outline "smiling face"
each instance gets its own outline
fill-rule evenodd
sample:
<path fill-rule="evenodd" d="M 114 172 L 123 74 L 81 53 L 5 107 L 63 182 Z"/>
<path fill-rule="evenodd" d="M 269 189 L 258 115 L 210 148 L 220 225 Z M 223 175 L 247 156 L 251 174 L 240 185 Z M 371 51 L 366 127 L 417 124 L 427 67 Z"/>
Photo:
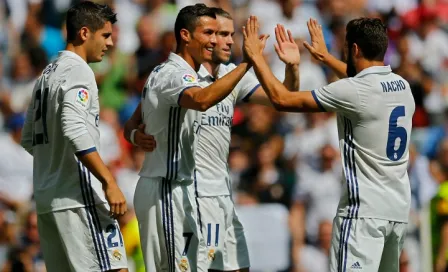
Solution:
<path fill-rule="evenodd" d="M 217 41 L 216 40 L 216 34 L 218 30 L 218 27 L 216 19 L 207 16 L 203 16 L 199 18 L 195 28 L 192 33 L 186 33 L 189 37 L 189 41 L 187 46 L 189 54 L 190 54 L 196 63 L 200 63 L 212 60 L 212 54 Z"/>
<path fill-rule="evenodd" d="M 100 29 L 95 32 L 91 32 L 86 26 L 81 31 L 85 33 L 86 37 L 85 43 L 86 53 L 86 58 L 88 63 L 95 62 L 100 62 L 108 48 L 109 47 L 113 46 L 112 35 L 112 25 L 109 21 L 104 24 L 103 28 Z"/>
<path fill-rule="evenodd" d="M 217 16 L 218 31 L 216 35 L 216 45 L 213 51 L 213 57 L 212 61 L 217 64 L 223 63 L 227 63 L 230 59 L 231 53 L 231 48 L 234 43 L 233 36 L 235 32 L 233 22 L 233 20 L 221 16 Z"/>

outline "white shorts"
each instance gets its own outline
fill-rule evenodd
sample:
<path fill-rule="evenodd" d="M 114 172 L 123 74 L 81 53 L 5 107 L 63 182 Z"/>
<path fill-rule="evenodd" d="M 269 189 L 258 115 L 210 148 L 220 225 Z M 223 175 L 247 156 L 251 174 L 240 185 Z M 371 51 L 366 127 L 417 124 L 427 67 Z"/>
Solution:
<path fill-rule="evenodd" d="M 106 271 L 124 268 L 127 268 L 127 260 L 121 232 L 117 221 L 109 216 L 109 206 L 106 204 L 98 204 L 92 207 L 70 209 L 52 212 L 38 215 L 38 230 L 40 238 L 40 242 L 45 262 L 47 272 L 58 271 Z"/>
<path fill-rule="evenodd" d="M 330 271 L 335 272 L 347 272 L 351 271 L 364 272 L 376 272 L 380 271 L 395 272 L 399 272 L 399 260 L 406 234 L 407 223 L 395 222 L 386 220 L 367 218 L 350 219 L 341 217 L 335 217 L 333 224 L 332 244 L 330 254 Z"/>
<path fill-rule="evenodd" d="M 148 271 L 167 271 L 171 272 L 178 271 L 182 272 L 191 271 L 207 271 L 207 265 L 205 255 L 205 245 L 201 236 L 198 235 L 199 231 L 197 224 L 197 210 L 191 185 L 182 185 L 175 183 L 168 182 L 164 179 L 152 179 L 141 177 L 138 182 L 134 198 L 134 205 L 139 225 L 140 238 L 146 269 Z"/>
<path fill-rule="evenodd" d="M 197 198 L 198 214 L 198 218 L 202 235 L 207 247 L 207 257 L 209 264 L 209 269 L 225 271 L 237 270 L 250 267 L 249 255 L 243 227 L 236 213 L 233 201 L 230 196 L 216 196 L 212 197 L 201 197 Z"/>

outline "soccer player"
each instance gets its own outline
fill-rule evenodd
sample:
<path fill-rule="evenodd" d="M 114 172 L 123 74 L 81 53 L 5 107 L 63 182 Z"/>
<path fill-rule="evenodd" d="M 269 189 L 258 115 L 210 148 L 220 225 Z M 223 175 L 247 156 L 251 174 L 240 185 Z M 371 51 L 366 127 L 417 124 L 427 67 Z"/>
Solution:
<path fill-rule="evenodd" d="M 177 45 L 176 53 L 171 53 L 167 61 L 155 68 L 146 82 L 142 95 L 142 101 L 124 128 L 129 132 L 124 136 L 135 144 L 136 128 L 140 123 L 145 124 L 145 134 L 153 135 L 158 147 L 152 153 L 146 153 L 134 199 L 135 209 L 139 223 L 141 242 L 147 271 L 207 271 L 205 247 L 197 222 L 197 209 L 193 193 L 193 184 L 195 163 L 194 156 L 198 129 L 197 116 L 200 111 L 205 111 L 227 97 L 250 67 L 247 61 L 244 61 L 231 72 L 207 87 L 202 88 L 198 81 L 197 72 L 204 61 L 210 61 L 216 42 L 217 23 L 215 13 L 203 4 L 197 4 L 193 6 L 187 6 L 180 10 L 175 23 L 175 33 Z M 262 37 L 259 50 L 262 51 L 267 37 Z"/>
<path fill-rule="evenodd" d="M 254 75 L 247 73 L 235 87 L 230 95 L 214 106 L 199 114 L 196 122 L 199 132 L 195 157 L 196 166 L 194 175 L 196 203 L 198 207 L 198 219 L 203 238 L 206 243 L 209 268 L 218 271 L 247 271 L 250 265 L 249 256 L 242 226 L 236 214 L 231 196 L 231 188 L 227 162 L 229 150 L 234 105 L 239 101 L 243 101 L 272 106 L 269 99 L 265 93 Z M 212 8 L 218 24 L 218 31 L 216 35 L 216 44 L 213 50 L 212 59 L 203 63 L 198 72 L 198 81 L 201 86 L 206 87 L 236 68 L 235 64 L 223 65 L 229 61 L 234 31 L 233 20 L 229 13 L 219 8 Z M 279 56 L 286 64 L 285 86 L 291 89 L 298 89 L 298 74 L 299 50 L 293 39 L 279 43 L 283 51 Z M 134 119 L 134 127 L 126 126 L 125 134 L 129 135 L 131 131 L 139 121 Z M 132 116 L 138 119 L 142 113 L 138 112 Z M 146 146 L 143 142 L 140 146 Z"/>
<path fill-rule="evenodd" d="M 400 253 L 403 246 L 410 207 L 410 187 L 407 172 L 409 142 L 415 105 L 409 84 L 405 79 L 391 72 L 390 66 L 385 66 L 383 60 L 388 44 L 386 28 L 379 19 L 365 18 L 354 19 L 347 24 L 345 49 L 347 58 L 347 65 L 337 61 L 338 67 L 345 67 L 348 77 L 312 91 L 289 92 L 273 75 L 267 64 L 258 50 L 259 44 L 256 17 L 251 17 L 244 31 L 244 51 L 251 61 L 258 78 L 276 108 L 283 111 L 313 112 L 332 111 L 337 113 L 340 147 L 345 177 L 347 184 L 339 205 L 333 225 L 332 249 L 330 255 L 330 271 L 398 271 Z M 312 20 L 309 24 L 313 50 L 325 45 L 322 36 L 315 38 L 316 33 L 322 34 L 319 26 Z M 279 33 L 286 39 L 286 33 Z"/>
<path fill-rule="evenodd" d="M 70 8 L 67 13 L 67 45 L 65 51 L 61 51 L 56 59 L 47 66 L 35 84 L 31 102 L 27 111 L 21 144 L 34 158 L 34 194 L 38 216 L 38 230 L 47 271 L 127 271 L 127 262 L 122 236 L 115 217 L 122 215 L 127 211 L 125 199 L 114 178 L 98 155 L 99 139 L 99 110 L 98 91 L 93 71 L 89 68 L 88 63 L 101 61 L 105 51 L 113 45 L 111 37 L 112 24 L 116 22 L 116 15 L 110 7 L 85 1 Z"/>
<path fill-rule="evenodd" d="M 207 255 L 210 263 L 209 268 L 215 271 L 249 271 L 250 262 L 243 227 L 236 213 L 231 195 L 231 182 L 228 170 L 228 157 L 230 145 L 232 120 L 234 111 L 234 107 L 237 102 L 247 102 L 273 106 L 254 74 L 247 73 L 228 96 L 215 106 L 199 114 L 197 121 L 199 125 L 198 142 L 195 157 L 196 166 L 195 173 L 195 191 L 198 210 L 198 219 L 200 228 L 207 247 Z M 200 86 L 206 87 L 236 68 L 233 64 L 224 65 L 229 62 L 233 40 L 232 36 L 235 32 L 232 18 L 229 13 L 219 8 L 212 8 L 217 16 L 218 30 L 216 37 L 217 42 L 213 52 L 212 60 L 203 63 L 198 73 Z M 297 45 L 292 38 L 286 41 L 279 42 L 279 56 L 286 64 L 284 86 L 291 90 L 298 90 L 299 86 L 298 78 L 299 50 Z"/>

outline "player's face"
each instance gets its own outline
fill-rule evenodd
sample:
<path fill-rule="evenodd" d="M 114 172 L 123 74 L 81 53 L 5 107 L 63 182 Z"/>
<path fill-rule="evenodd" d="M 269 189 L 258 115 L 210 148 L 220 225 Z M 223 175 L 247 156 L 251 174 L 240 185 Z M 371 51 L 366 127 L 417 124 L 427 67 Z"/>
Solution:
<path fill-rule="evenodd" d="M 106 22 L 103 27 L 94 33 L 91 31 L 90 36 L 87 42 L 87 63 L 94 62 L 100 62 L 105 54 L 109 47 L 113 46 L 112 35 L 112 26 L 111 22 Z"/>
<path fill-rule="evenodd" d="M 199 18 L 198 22 L 194 31 L 191 35 L 191 39 L 188 45 L 188 49 L 190 54 L 197 63 L 201 63 L 207 61 L 211 61 L 214 48 L 216 44 L 216 34 L 218 30 L 218 26 L 216 20 L 213 18 L 204 16 Z"/>
<path fill-rule="evenodd" d="M 226 63 L 229 61 L 231 54 L 231 48 L 234 43 L 233 36 L 235 32 L 233 22 L 233 20 L 221 16 L 217 16 L 218 30 L 216 37 L 217 42 L 215 47 L 213 51 L 213 62 L 218 63 Z"/>

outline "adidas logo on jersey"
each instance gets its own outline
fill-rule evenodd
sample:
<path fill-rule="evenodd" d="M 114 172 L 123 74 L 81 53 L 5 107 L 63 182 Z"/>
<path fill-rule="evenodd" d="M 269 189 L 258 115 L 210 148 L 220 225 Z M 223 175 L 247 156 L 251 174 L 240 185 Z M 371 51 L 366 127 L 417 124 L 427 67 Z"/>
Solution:
<path fill-rule="evenodd" d="M 360 262 L 356 262 L 350 267 L 353 269 L 362 269 L 362 266 L 358 263 Z"/>

